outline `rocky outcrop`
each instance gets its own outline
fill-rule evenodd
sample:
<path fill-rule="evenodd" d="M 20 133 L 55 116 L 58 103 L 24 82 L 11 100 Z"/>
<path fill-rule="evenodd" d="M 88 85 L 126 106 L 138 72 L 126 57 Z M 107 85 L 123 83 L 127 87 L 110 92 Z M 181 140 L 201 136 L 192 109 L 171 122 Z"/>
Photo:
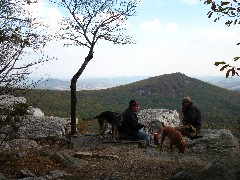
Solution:
<path fill-rule="evenodd" d="M 180 122 L 179 114 L 176 110 L 160 109 L 143 109 L 145 110 L 141 110 L 138 115 L 139 121 L 140 123 L 147 124 L 148 126 L 148 131 L 152 133 L 157 132 L 159 133 L 160 132 L 161 122 L 162 122 L 167 126 L 175 127 L 179 126 Z"/>
<path fill-rule="evenodd" d="M 226 129 L 203 129 L 201 133 L 202 138 L 191 140 L 184 137 L 188 146 L 185 154 L 178 154 L 175 149 L 174 153 L 169 153 L 168 141 L 165 142 L 162 152 L 153 148 L 144 150 L 139 154 L 135 153 L 138 146 L 134 143 L 128 144 L 115 142 L 115 144 L 107 143 L 102 143 L 113 141 L 110 134 L 105 134 L 102 141 L 98 135 L 84 134 L 79 134 L 75 137 L 71 137 L 72 149 L 79 152 L 74 155 L 68 151 L 59 151 L 41 147 L 35 140 L 47 138 L 60 139 L 64 138 L 68 133 L 67 128 L 70 128 L 70 118 L 49 117 L 39 113 L 35 114 L 31 112 L 31 115 L 16 116 L 16 117 L 1 115 L 0 120 L 1 124 L 0 129 L 0 150 L 7 151 L 17 149 L 38 149 L 41 155 L 49 157 L 69 168 L 74 168 L 83 166 L 88 164 L 88 160 L 96 158 L 120 161 L 122 153 L 132 151 L 140 157 L 144 159 L 151 159 L 163 162 L 176 162 L 176 164 L 195 164 L 204 168 L 196 172 L 189 172 L 185 169 L 179 169 L 172 177 L 172 179 L 230 179 L 234 180 L 239 177 L 235 170 L 236 165 L 240 162 L 240 152 L 238 139 L 234 137 L 231 131 Z M 148 124 L 149 128 L 149 133 L 156 132 L 160 133 L 161 122 L 169 126 L 178 126 L 180 122 L 179 115 L 176 110 L 158 109 L 146 109 L 139 112 L 138 116 L 141 123 Z M 24 168 L 21 172 L 24 178 L 39 178 Z M 67 173 L 57 171 L 50 175 L 43 176 L 43 178 L 60 177 Z M 4 176 L 0 173 L 0 178 Z"/>
<path fill-rule="evenodd" d="M 226 129 L 218 129 L 220 130 L 212 129 L 203 129 L 201 133 L 203 136 L 202 138 L 191 140 L 184 137 L 188 145 L 186 152 L 184 157 L 180 157 L 178 161 L 182 163 L 191 162 L 199 164 L 202 164 L 204 168 L 197 172 L 193 173 L 188 172 L 187 170 L 178 172 L 170 179 L 175 180 L 186 179 L 193 180 L 198 179 L 196 180 L 214 179 L 218 180 L 223 179 L 227 179 L 236 180 L 237 176 L 236 167 L 239 166 L 240 158 L 240 149 L 238 139 L 234 137 L 231 131 Z M 157 156 L 162 157 L 162 154 L 158 154 Z M 164 150 L 168 150 L 166 146 Z"/>
<path fill-rule="evenodd" d="M 27 110 L 27 114 L 31 115 L 35 117 L 42 116 L 44 116 L 44 114 L 39 108 L 35 108 L 31 106 L 29 106 Z"/>
<path fill-rule="evenodd" d="M 25 103 L 28 101 L 23 97 L 17 97 L 10 95 L 0 95 L 0 107 L 9 107 L 9 108 L 13 106 L 14 104 Z"/>
<path fill-rule="evenodd" d="M 37 149 L 39 146 L 36 141 L 28 139 L 12 139 L 14 140 L 6 141 L 0 141 L 0 150 L 7 151 L 18 149 L 18 150 L 33 149 Z"/>
<path fill-rule="evenodd" d="M 26 115 L 15 118 L 17 117 L 12 117 L 12 119 L 6 119 L 10 117 L 2 116 L 0 117 L 2 122 L 5 122 L 5 125 L 1 127 L 1 132 L 9 133 L 13 131 L 12 127 L 10 126 L 9 121 L 11 121 L 11 124 L 15 124 L 16 128 L 16 131 L 14 131 L 15 135 L 14 135 L 16 139 L 35 139 L 48 137 L 63 138 L 64 135 L 66 135 L 65 127 L 70 123 L 70 118 L 49 117 L 47 116 L 37 116 L 37 117 L 30 115 Z"/>

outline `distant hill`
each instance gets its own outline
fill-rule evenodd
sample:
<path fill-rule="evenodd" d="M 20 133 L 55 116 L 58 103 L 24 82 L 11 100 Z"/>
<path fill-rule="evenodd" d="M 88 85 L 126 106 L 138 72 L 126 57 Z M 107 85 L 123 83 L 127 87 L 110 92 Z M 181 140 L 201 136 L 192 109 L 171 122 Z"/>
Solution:
<path fill-rule="evenodd" d="M 129 99 L 134 99 L 138 100 L 141 109 L 158 108 L 174 109 L 181 113 L 181 106 L 180 102 L 182 97 L 186 96 L 190 96 L 195 104 L 198 105 L 202 112 L 204 120 L 212 123 L 207 125 L 210 126 L 226 127 L 230 126 L 236 129 L 240 132 L 239 126 L 240 124 L 240 92 L 227 90 L 194 78 L 192 78 L 180 73 L 173 73 L 149 78 L 136 82 L 111 88 L 98 90 L 85 90 L 77 92 L 77 116 L 80 118 L 86 118 L 93 117 L 103 111 L 110 110 L 118 112 L 123 112 L 128 105 Z M 24 95 L 33 106 L 38 107 L 47 115 L 50 115 L 64 117 L 70 117 L 70 91 L 42 90 L 34 90 Z"/>
<path fill-rule="evenodd" d="M 202 80 L 211 84 L 224 88 L 231 90 L 240 91 L 240 78 L 239 76 L 226 78 L 224 77 L 220 77 L 216 76 L 218 77 L 210 76 L 207 76 L 203 77 L 198 77 L 198 79 Z"/>
<path fill-rule="evenodd" d="M 95 77 L 89 78 L 79 78 L 78 82 L 77 83 L 77 91 L 84 90 L 92 90 L 105 89 L 118 86 L 127 84 L 142 80 L 149 78 L 150 77 L 144 76 L 121 76 L 119 77 L 99 78 Z M 231 77 L 227 78 L 220 76 L 196 76 L 195 78 L 211 84 L 214 85 L 231 90 L 238 91 L 240 91 L 240 77 Z M 35 89 L 40 89 L 59 90 L 70 90 L 70 79 L 68 80 L 57 79 L 53 78 L 49 78 L 42 81 L 38 83 Z"/>
<path fill-rule="evenodd" d="M 128 76 L 130 77 L 124 76 L 120 76 L 122 77 L 104 78 L 83 78 L 85 79 L 79 78 L 79 79 L 77 83 L 77 91 L 82 90 L 88 90 L 105 89 L 134 82 L 148 78 L 149 77 L 143 76 Z M 59 90 L 70 90 L 70 84 L 71 80 L 58 80 L 60 79 L 48 78 L 50 79 L 46 79 L 37 84 L 38 85 L 34 88 L 36 89 L 40 89 Z"/>

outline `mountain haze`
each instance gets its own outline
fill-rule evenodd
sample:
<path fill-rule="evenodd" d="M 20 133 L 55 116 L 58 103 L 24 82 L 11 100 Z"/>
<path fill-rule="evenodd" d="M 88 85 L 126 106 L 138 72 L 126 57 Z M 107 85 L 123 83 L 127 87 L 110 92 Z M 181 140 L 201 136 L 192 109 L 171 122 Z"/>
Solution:
<path fill-rule="evenodd" d="M 216 76 L 217 77 L 213 76 L 204 76 L 200 77 L 197 77 L 195 78 L 200 79 L 211 84 L 221 87 L 231 90 L 240 91 L 240 78 L 239 76 L 229 77 L 228 78 L 224 77 L 220 76 L 222 77 Z"/>
<path fill-rule="evenodd" d="M 129 99 L 136 99 L 139 103 L 140 109 L 161 108 L 176 110 L 181 114 L 181 106 L 180 102 L 183 96 L 190 96 L 192 100 L 202 111 L 204 121 L 210 121 L 222 126 L 227 126 L 231 121 L 238 129 L 240 122 L 240 92 L 233 91 L 218 87 L 194 78 L 192 78 L 180 73 L 174 73 L 172 74 L 167 74 L 146 79 L 136 82 L 111 88 L 98 90 L 85 90 L 77 92 L 77 117 L 82 118 L 88 118 L 93 117 L 103 111 L 110 110 L 118 112 L 123 112 L 128 105 Z M 36 106 L 43 110 L 46 115 L 51 115 L 65 117 L 70 117 L 70 91 L 55 91 L 33 90 L 33 91 L 25 95 L 29 103 L 34 103 L 38 99 Z M 40 96 L 40 94 L 44 94 L 44 96 Z"/>
<path fill-rule="evenodd" d="M 122 77 L 96 78 L 88 78 L 82 79 L 80 78 L 77 82 L 77 91 L 84 90 L 89 90 L 104 89 L 117 86 L 134 82 L 148 78 L 145 76 L 120 76 Z M 70 84 L 71 80 L 63 80 L 59 79 L 49 78 L 50 79 L 46 79 L 37 84 L 38 85 L 34 88 L 37 89 L 41 89 L 60 90 L 70 90 Z"/>

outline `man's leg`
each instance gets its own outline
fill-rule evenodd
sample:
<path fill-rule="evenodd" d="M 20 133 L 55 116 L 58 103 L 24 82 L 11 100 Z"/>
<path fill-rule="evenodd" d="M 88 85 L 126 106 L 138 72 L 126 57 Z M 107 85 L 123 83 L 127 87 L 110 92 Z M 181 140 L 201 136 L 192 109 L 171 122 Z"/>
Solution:
<path fill-rule="evenodd" d="M 146 145 L 147 147 L 150 146 L 150 141 L 148 136 L 145 132 L 141 131 L 139 131 L 138 136 L 140 140 L 145 140 L 146 141 Z"/>

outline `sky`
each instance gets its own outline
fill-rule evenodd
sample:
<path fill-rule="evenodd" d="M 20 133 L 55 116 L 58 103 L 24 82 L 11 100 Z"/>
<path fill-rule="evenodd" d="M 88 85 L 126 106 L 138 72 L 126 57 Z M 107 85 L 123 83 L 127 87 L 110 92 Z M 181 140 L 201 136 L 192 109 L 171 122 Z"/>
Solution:
<path fill-rule="evenodd" d="M 94 53 L 94 57 L 88 64 L 81 77 L 105 77 L 128 76 L 156 76 L 178 72 L 191 76 L 225 76 L 225 72 L 220 72 L 218 67 L 214 66 L 214 61 L 226 61 L 232 64 L 232 58 L 239 55 L 239 46 L 235 45 L 240 41 L 239 36 L 239 32 L 236 26 L 228 27 L 224 24 L 224 19 L 214 22 L 214 18 L 208 18 L 207 14 L 210 9 L 210 6 L 205 5 L 203 1 L 197 0 L 142 0 L 137 9 L 137 15 L 129 18 L 127 29 L 127 33 L 132 36 L 136 43 L 131 45 L 117 45 L 107 42 L 101 41 L 95 46 Z M 52 42 L 47 46 L 46 51 L 49 55 L 58 57 L 58 61 L 47 62 L 37 69 L 32 76 L 39 76 L 47 74 L 52 78 L 69 78 L 73 76 L 81 66 L 88 51 L 88 49 L 80 47 L 62 47 L 62 43 Z M 45 0 L 33 6 L 33 13 L 43 18 L 50 24 L 50 28 L 55 29 L 58 25 L 58 18 L 64 16 L 64 13 Z"/>

